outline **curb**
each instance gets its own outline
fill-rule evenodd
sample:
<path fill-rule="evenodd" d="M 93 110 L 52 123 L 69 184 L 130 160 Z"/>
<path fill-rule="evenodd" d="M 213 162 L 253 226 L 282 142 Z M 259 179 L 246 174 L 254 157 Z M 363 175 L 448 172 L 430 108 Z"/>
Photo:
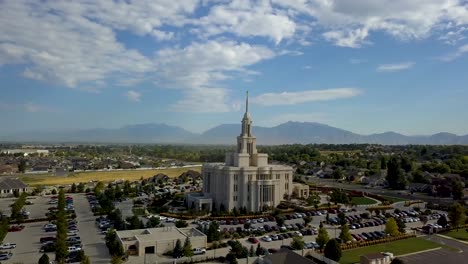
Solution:
<path fill-rule="evenodd" d="M 439 234 L 436 235 L 442 237 L 443 237 L 443 238 L 456 241 L 461 243 L 466 244 L 468 245 L 468 242 L 454 238 L 447 236 Z"/>
<path fill-rule="evenodd" d="M 438 247 L 436 248 L 425 250 L 420 251 L 406 254 L 395 256 L 395 258 L 399 257 L 403 257 L 419 254 L 427 252 L 434 251 L 442 249 L 442 247 Z"/>

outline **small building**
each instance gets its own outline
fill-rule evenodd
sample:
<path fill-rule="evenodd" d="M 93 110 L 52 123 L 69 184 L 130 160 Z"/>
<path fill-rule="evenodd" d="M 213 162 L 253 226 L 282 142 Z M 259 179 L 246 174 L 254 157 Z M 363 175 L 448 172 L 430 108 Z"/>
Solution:
<path fill-rule="evenodd" d="M 255 263 L 258 264 L 291 264 L 289 263 L 298 264 L 313 264 L 317 263 L 310 259 L 304 257 L 290 250 L 285 248 L 281 248 L 278 252 L 266 256 L 262 259 L 257 260 Z"/>
<path fill-rule="evenodd" d="M 28 188 L 27 184 L 16 178 L 15 178 L 4 177 L 0 178 L 0 196 L 4 197 L 7 196 L 13 195 L 14 192 L 17 191 L 20 193 L 24 192 L 28 192 Z"/>
<path fill-rule="evenodd" d="M 212 211 L 213 200 L 212 200 L 211 196 L 207 194 L 205 195 L 202 193 L 187 193 L 186 196 L 187 205 L 188 207 L 197 211 L 204 211 L 208 212 Z"/>
<path fill-rule="evenodd" d="M 124 230 L 116 232 L 118 241 L 120 242 L 125 252 L 127 252 L 131 255 L 143 256 L 145 254 L 162 254 L 167 252 L 173 250 L 178 239 L 181 241 L 182 245 L 187 237 L 189 238 L 193 248 L 207 248 L 207 238 L 205 234 L 195 228 L 177 228 L 172 226 L 170 227 L 153 228 L 132 230 Z"/>
<path fill-rule="evenodd" d="M 305 199 L 309 197 L 309 185 L 298 183 L 293 183 L 293 194 L 295 194 L 297 198 L 303 198 Z"/>
<path fill-rule="evenodd" d="M 385 253 L 371 253 L 369 254 L 360 256 L 360 264 L 390 264 L 392 260 L 393 254 Z"/>

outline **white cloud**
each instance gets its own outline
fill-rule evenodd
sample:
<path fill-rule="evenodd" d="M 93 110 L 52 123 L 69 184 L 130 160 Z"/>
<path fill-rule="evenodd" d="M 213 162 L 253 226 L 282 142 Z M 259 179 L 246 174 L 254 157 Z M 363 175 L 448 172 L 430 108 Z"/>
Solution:
<path fill-rule="evenodd" d="M 130 101 L 135 102 L 139 102 L 142 94 L 139 92 L 132 90 L 130 90 L 126 92 L 125 95 L 128 99 Z"/>
<path fill-rule="evenodd" d="M 39 3 L 20 1 L 3 1 L 0 10 L 0 64 L 24 64 L 28 65 L 24 71 L 23 76 L 38 80 L 45 80 L 62 84 L 69 87 L 77 87 L 81 84 L 94 83 L 106 80 L 111 75 L 118 72 L 121 79 L 128 75 L 144 73 L 152 70 L 152 62 L 137 51 L 127 49 L 117 41 L 115 34 L 112 29 L 94 22 L 79 14 L 80 7 L 70 2 L 70 6 L 59 2 L 56 7 L 53 2 L 46 1 Z"/>
<path fill-rule="evenodd" d="M 268 93 L 265 93 L 252 98 L 252 102 L 257 104 L 266 106 L 283 105 L 291 105 L 317 101 L 325 101 L 353 97 L 359 95 L 361 92 L 361 90 L 354 88 L 334 88 L 336 89 L 316 90 L 312 90 L 297 92 Z"/>
<path fill-rule="evenodd" d="M 306 65 L 304 66 L 303 67 L 304 70 L 309 70 L 313 68 L 311 65 Z"/>
<path fill-rule="evenodd" d="M 248 75 L 255 74 L 246 68 L 261 61 L 273 58 L 276 54 L 271 50 L 263 46 L 227 41 L 209 41 L 205 43 L 194 43 L 184 48 L 169 48 L 161 50 L 157 53 L 155 58 L 158 72 L 156 73 L 159 85 L 169 88 L 183 89 L 184 98 L 175 104 L 173 109 L 177 111 L 220 112 L 224 112 L 234 110 L 233 103 L 229 101 L 228 93 L 227 89 L 219 86 L 219 82 L 233 77 L 231 76 L 240 74 Z"/>
<path fill-rule="evenodd" d="M 213 6 L 210 11 L 206 16 L 195 22 L 195 24 L 201 25 L 200 31 L 207 36 L 219 35 L 228 32 L 244 37 L 257 36 L 266 37 L 271 39 L 277 44 L 281 42 L 284 38 L 291 38 L 294 34 L 296 30 L 296 23 L 286 15 L 278 12 L 274 9 L 268 1 L 256 1 L 234 0 L 227 4 L 224 1 L 220 4 Z"/>
<path fill-rule="evenodd" d="M 468 53 L 468 44 L 466 44 L 464 45 L 459 47 L 455 52 L 442 56 L 437 59 L 439 59 L 443 61 L 451 61 L 456 59 L 462 56 L 466 53 Z"/>
<path fill-rule="evenodd" d="M 465 2 L 457 0 L 358 0 L 351 1 L 346 0 L 272 0 L 277 4 L 294 10 L 317 20 L 317 24 L 325 29 L 324 38 L 338 46 L 357 48 L 370 43 L 367 39 L 372 32 L 382 31 L 403 40 L 424 38 L 434 33 L 434 29 L 448 22 L 452 22 L 455 28 L 468 23 L 468 9 Z"/>
<path fill-rule="evenodd" d="M 376 70 L 379 72 L 391 72 L 400 71 L 412 68 L 415 64 L 414 62 L 402 62 L 404 63 L 388 64 L 383 64 L 378 66 Z"/>

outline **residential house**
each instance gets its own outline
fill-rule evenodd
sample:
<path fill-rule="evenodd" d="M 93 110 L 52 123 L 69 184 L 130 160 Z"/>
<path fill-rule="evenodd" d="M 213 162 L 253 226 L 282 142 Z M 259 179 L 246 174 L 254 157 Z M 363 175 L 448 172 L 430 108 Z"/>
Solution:
<path fill-rule="evenodd" d="M 193 182 L 197 182 L 195 181 L 201 180 L 201 175 L 199 172 L 192 170 L 188 170 L 188 171 L 181 174 L 176 180 L 178 184 L 181 184 L 191 180 Z"/>
<path fill-rule="evenodd" d="M 258 259 L 253 263 L 260 264 L 291 264 L 289 263 L 298 264 L 312 264 L 317 263 L 312 260 L 304 257 L 286 248 L 282 248 L 277 252 L 266 256 L 262 259 Z"/>
<path fill-rule="evenodd" d="M 0 177 L 0 196 L 4 197 L 7 196 L 13 195 L 14 192 L 17 191 L 20 193 L 24 192 L 28 192 L 28 186 L 23 182 L 17 178 L 6 177 L 2 177 L 1 179 Z"/>

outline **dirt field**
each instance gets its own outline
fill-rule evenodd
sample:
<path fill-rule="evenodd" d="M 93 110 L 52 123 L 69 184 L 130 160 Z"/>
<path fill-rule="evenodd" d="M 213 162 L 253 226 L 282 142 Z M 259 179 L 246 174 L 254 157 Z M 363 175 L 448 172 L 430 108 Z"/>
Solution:
<path fill-rule="evenodd" d="M 189 168 L 176 168 L 172 169 L 150 170 L 136 170 L 122 171 L 100 172 L 82 172 L 73 174 L 66 177 L 60 177 L 48 175 L 34 175 L 20 176 L 19 178 L 29 185 L 37 186 L 38 185 L 65 185 L 75 183 L 84 182 L 88 182 L 97 180 L 105 182 L 109 182 L 121 179 L 133 181 L 135 180 L 139 180 L 141 177 L 146 178 L 153 176 L 159 173 L 165 174 L 171 177 L 176 177 L 189 170 L 194 170 L 200 172 L 201 167 L 193 167 Z"/>

